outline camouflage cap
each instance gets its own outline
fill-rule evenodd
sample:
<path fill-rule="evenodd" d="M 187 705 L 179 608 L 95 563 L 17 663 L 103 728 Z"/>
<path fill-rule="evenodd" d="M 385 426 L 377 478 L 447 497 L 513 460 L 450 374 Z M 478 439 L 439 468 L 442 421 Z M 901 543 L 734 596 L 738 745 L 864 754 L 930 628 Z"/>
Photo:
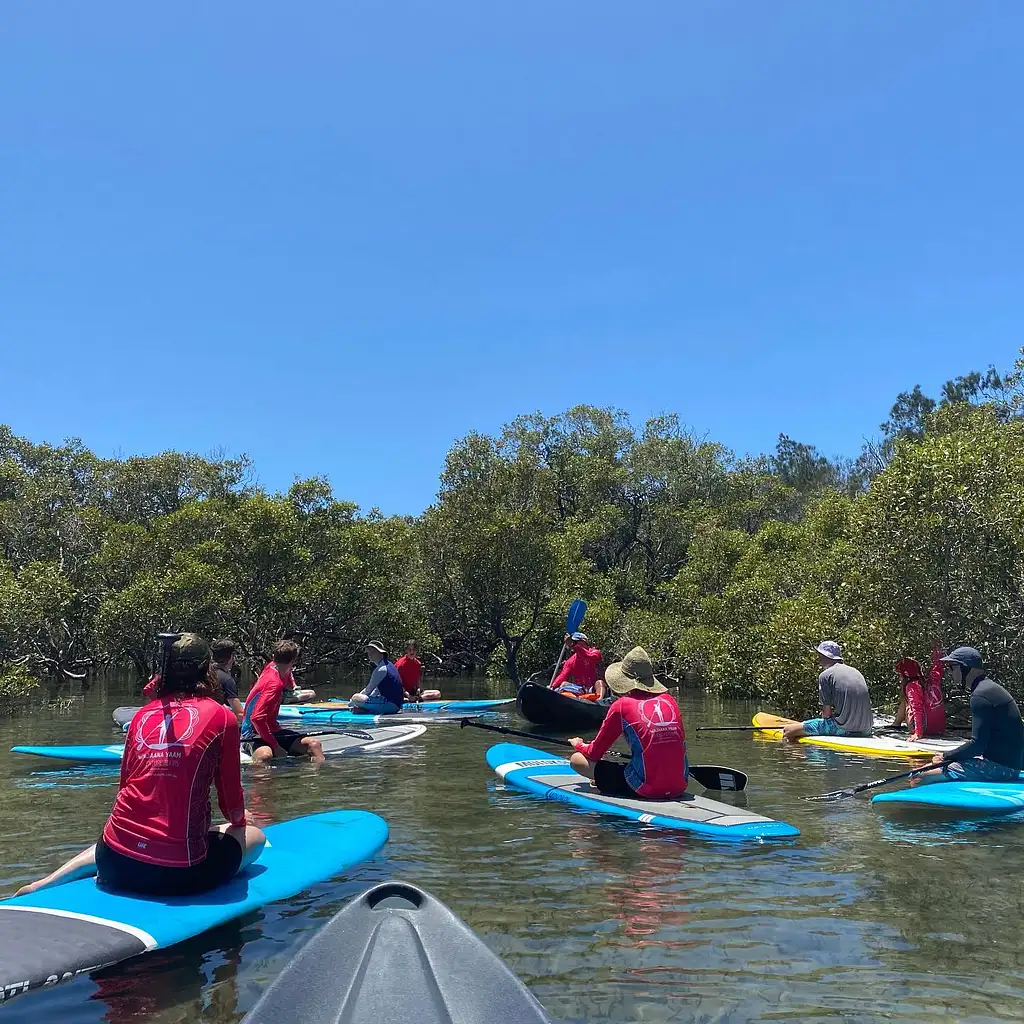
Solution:
<path fill-rule="evenodd" d="M 210 647 L 204 639 L 195 633 L 185 632 L 172 644 L 170 652 L 170 659 L 175 662 L 189 663 L 198 665 L 210 660 L 211 656 Z"/>

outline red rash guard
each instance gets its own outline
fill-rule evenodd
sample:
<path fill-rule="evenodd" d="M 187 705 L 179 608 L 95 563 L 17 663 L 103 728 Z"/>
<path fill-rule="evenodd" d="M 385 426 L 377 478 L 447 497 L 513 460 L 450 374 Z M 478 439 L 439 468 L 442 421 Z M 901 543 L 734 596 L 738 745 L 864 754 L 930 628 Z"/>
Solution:
<path fill-rule="evenodd" d="M 143 696 L 147 701 L 155 699 L 156 695 L 156 691 L 160 681 L 160 674 L 155 674 L 147 683 L 144 687 L 142 692 Z"/>
<path fill-rule="evenodd" d="M 403 655 L 394 663 L 401 679 L 404 690 L 409 694 L 413 694 L 418 690 L 422 677 L 422 664 L 415 656 Z"/>
<path fill-rule="evenodd" d="M 946 728 L 946 718 L 942 688 L 943 664 L 940 659 L 943 652 L 937 648 L 932 651 L 932 664 L 927 682 L 924 688 L 924 699 L 926 711 L 927 734 L 936 736 L 944 734 Z"/>
<path fill-rule="evenodd" d="M 631 788 L 641 797 L 675 799 L 685 792 L 689 780 L 684 728 L 677 704 L 669 694 L 657 694 L 641 700 L 631 696 L 620 697 L 611 705 L 596 737 L 591 743 L 578 745 L 575 749 L 590 761 L 597 761 L 610 749 L 620 734 L 625 736 L 632 754 L 632 760 L 625 768 L 625 777 Z"/>
<path fill-rule="evenodd" d="M 598 675 L 598 667 L 602 655 L 600 650 L 579 644 L 573 647 L 574 652 L 564 663 L 561 670 L 550 685 L 556 689 L 572 677 L 575 683 L 587 692 L 594 690 Z"/>
<path fill-rule="evenodd" d="M 904 685 L 904 691 L 907 703 L 907 711 L 908 727 L 911 735 L 926 735 L 928 721 L 927 717 L 924 692 L 920 679 L 908 679 Z"/>
<path fill-rule="evenodd" d="M 211 823 L 210 785 L 215 783 L 220 809 L 232 826 L 244 826 L 245 799 L 240 777 L 239 728 L 234 713 L 210 697 L 182 696 L 147 703 L 133 718 L 127 734 L 121 769 L 119 790 L 103 833 L 103 842 L 113 850 L 140 861 L 171 867 L 187 867 L 204 861 L 208 850 L 207 834 Z"/>
<path fill-rule="evenodd" d="M 286 688 L 291 689 L 294 685 L 290 670 L 282 678 L 275 663 L 271 662 L 265 666 L 246 700 L 242 724 L 242 736 L 247 739 L 254 739 L 258 737 L 271 747 L 278 746 L 273 734 L 280 730 L 277 717 Z"/>

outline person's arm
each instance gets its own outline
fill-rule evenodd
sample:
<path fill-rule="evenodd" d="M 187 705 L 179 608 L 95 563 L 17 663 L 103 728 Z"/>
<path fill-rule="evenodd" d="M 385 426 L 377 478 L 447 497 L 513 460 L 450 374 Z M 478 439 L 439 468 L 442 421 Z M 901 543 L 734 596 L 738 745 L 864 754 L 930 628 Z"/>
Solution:
<path fill-rule="evenodd" d="M 621 710 L 613 705 L 606 716 L 595 739 L 589 744 L 575 744 L 575 749 L 590 761 L 597 761 L 607 753 L 623 731 Z"/>
<path fill-rule="evenodd" d="M 229 706 L 240 723 L 244 716 L 244 706 L 240 699 L 237 696 L 229 700 Z"/>
<path fill-rule="evenodd" d="M 940 660 L 943 656 L 944 652 L 937 644 L 932 651 L 932 662 L 929 677 L 929 681 L 931 685 L 941 687 L 944 670 L 944 663 Z"/>
<path fill-rule="evenodd" d="M 819 696 L 822 707 L 822 712 L 821 717 L 824 719 L 832 718 L 834 694 L 833 685 L 831 679 L 828 675 L 827 670 L 819 675 L 818 683 L 819 687 Z"/>
<path fill-rule="evenodd" d="M 562 668 L 551 683 L 549 687 L 553 689 L 557 688 L 569 679 L 575 667 L 575 653 L 564 661 Z"/>
<path fill-rule="evenodd" d="M 380 684 L 387 675 L 387 666 L 384 661 L 375 666 L 371 674 L 370 679 L 361 691 L 366 697 L 372 696 L 379 688 Z"/>
<path fill-rule="evenodd" d="M 969 741 L 952 751 L 942 755 L 942 759 L 948 761 L 961 761 L 979 756 L 983 756 L 988 747 L 991 735 L 992 725 L 992 707 L 987 700 L 976 700 L 972 697 L 970 706 L 972 718 L 972 736 Z"/>
<path fill-rule="evenodd" d="M 240 732 L 237 720 L 229 714 L 225 714 L 221 754 L 215 780 L 219 806 L 226 820 L 235 828 L 245 825 L 245 798 L 241 780 L 240 765 Z"/>
<path fill-rule="evenodd" d="M 159 674 L 155 674 L 147 683 L 143 688 L 142 693 L 143 697 L 147 700 L 155 700 L 157 687 L 159 686 L 160 680 Z"/>
<path fill-rule="evenodd" d="M 906 700 L 909 704 L 913 712 L 914 730 L 910 738 L 917 738 L 921 736 L 925 728 L 926 720 L 925 704 L 923 691 L 920 683 L 915 681 L 906 686 Z"/>
<path fill-rule="evenodd" d="M 262 741 L 276 752 L 280 749 L 275 738 L 271 727 L 273 716 L 271 712 L 272 705 L 271 694 L 272 688 L 268 686 L 258 695 L 256 704 L 250 717 L 250 724 Z"/>

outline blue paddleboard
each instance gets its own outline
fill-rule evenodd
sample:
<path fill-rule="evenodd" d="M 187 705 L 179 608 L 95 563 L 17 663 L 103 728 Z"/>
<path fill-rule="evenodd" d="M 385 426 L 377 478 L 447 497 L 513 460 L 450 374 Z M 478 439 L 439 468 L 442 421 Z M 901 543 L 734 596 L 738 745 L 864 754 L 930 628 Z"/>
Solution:
<path fill-rule="evenodd" d="M 515 698 L 505 698 L 501 699 L 457 700 L 436 700 L 417 702 L 406 701 L 403 706 L 403 711 L 418 711 L 429 712 L 438 711 L 467 712 L 489 710 L 515 703 Z M 330 698 L 330 701 L 349 706 L 350 702 L 344 698 Z M 285 705 L 285 707 L 296 708 L 308 707 L 306 705 Z M 320 704 L 308 705 L 314 708 L 322 708 Z"/>
<path fill-rule="evenodd" d="M 872 803 L 894 808 L 900 807 L 934 811 L 951 812 L 948 816 L 980 814 L 1011 814 L 1024 809 L 1024 784 L 1017 782 L 999 783 L 950 781 L 933 783 L 875 795 L 872 799 Z"/>
<path fill-rule="evenodd" d="M 273 901 L 284 899 L 346 870 L 376 853 L 388 838 L 388 826 L 380 816 L 362 810 L 340 810 L 306 816 L 265 828 L 268 843 L 258 860 L 221 888 L 188 898 L 141 897 L 105 892 L 90 877 L 0 901 L 0 999 L 4 1000 L 27 991 L 69 980 L 82 973 L 185 940 Z"/>
<path fill-rule="evenodd" d="M 486 761 L 507 784 L 534 795 L 563 802 L 584 810 L 613 815 L 649 825 L 690 832 L 706 838 L 730 841 L 754 841 L 795 837 L 800 830 L 790 825 L 700 796 L 686 794 L 679 800 L 628 799 L 600 794 L 588 781 L 573 770 L 566 759 L 520 744 L 501 743 L 488 748 Z"/>
<path fill-rule="evenodd" d="M 442 710 L 422 712 L 406 710 L 393 714 L 377 715 L 353 712 L 346 709 L 335 711 L 324 709 L 305 708 L 301 705 L 281 706 L 278 716 L 280 723 L 285 727 L 328 725 L 348 725 L 430 723 L 457 722 L 464 718 L 475 718 L 492 712 L 481 711 L 450 713 Z"/>
<path fill-rule="evenodd" d="M 124 748 L 124 744 L 104 745 L 33 746 L 21 745 L 10 748 L 12 752 L 54 759 L 65 760 L 83 764 L 120 764 Z"/>

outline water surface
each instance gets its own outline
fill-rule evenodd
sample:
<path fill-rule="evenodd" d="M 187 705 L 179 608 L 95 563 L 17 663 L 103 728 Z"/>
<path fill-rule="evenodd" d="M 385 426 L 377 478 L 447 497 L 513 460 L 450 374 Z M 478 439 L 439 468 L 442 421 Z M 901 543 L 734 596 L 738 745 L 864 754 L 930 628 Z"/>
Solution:
<path fill-rule="evenodd" d="M 593 816 L 505 789 L 485 764 L 484 751 L 501 736 L 436 724 L 410 746 L 376 756 L 336 761 L 317 771 L 297 765 L 245 772 L 248 804 L 264 824 L 337 807 L 368 808 L 387 818 L 392 836 L 377 858 L 344 876 L 174 947 L 15 1000 L 3 1009 L 6 1022 L 81 1024 L 134 1021 L 234 1023 L 240 1019 L 296 949 L 355 892 L 391 876 L 421 885 L 449 904 L 520 976 L 555 1017 L 568 1021 L 982 1020 L 1021 1020 L 1024 974 L 1020 923 L 1024 906 L 1024 823 L 1009 821 L 958 827 L 883 816 L 865 800 L 813 804 L 802 797 L 907 769 L 906 761 L 870 760 L 759 740 L 744 733 L 695 734 L 695 724 L 748 723 L 752 707 L 688 698 L 681 701 L 690 734 L 691 761 L 732 765 L 750 774 L 748 791 L 731 799 L 800 827 L 800 839 L 760 846 L 711 843 Z M 117 740 L 109 711 L 134 700 L 129 682 L 114 680 L 95 687 L 67 710 L 41 709 L 0 723 L 0 779 L 7 794 L 0 860 L 0 891 L 5 892 L 55 866 L 97 836 L 116 790 L 116 771 L 50 769 L 46 762 L 5 753 L 13 743 L 103 743 Z M 511 685 L 464 681 L 443 683 L 445 696 L 478 698 L 511 694 Z M 495 721 L 527 727 L 511 713 Z"/>

